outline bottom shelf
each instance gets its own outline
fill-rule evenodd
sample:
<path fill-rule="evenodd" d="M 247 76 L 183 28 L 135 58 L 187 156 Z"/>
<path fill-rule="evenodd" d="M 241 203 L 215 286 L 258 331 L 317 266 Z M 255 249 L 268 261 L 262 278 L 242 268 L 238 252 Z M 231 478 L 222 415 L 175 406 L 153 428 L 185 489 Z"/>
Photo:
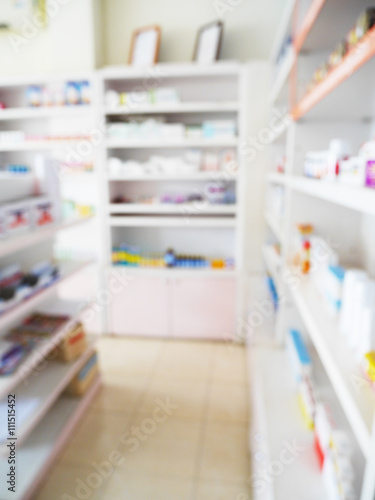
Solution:
<path fill-rule="evenodd" d="M 5 479 L 10 469 L 6 459 L 0 461 L 0 475 L 3 479 L 0 488 L 0 500 L 31 500 L 41 483 L 52 466 L 55 459 L 59 453 L 68 442 L 68 438 L 90 404 L 100 387 L 100 377 L 98 376 L 85 396 L 81 398 L 62 396 L 56 403 L 17 452 L 16 475 L 16 493 L 8 491 Z"/>
<path fill-rule="evenodd" d="M 253 414 L 251 418 L 250 443 L 252 466 L 252 487 L 254 500 L 313 500 L 326 498 L 326 494 L 313 444 L 314 436 L 305 426 L 298 403 L 289 361 L 286 350 L 270 343 L 262 345 L 248 346 L 249 365 L 251 389 L 251 405 Z"/>

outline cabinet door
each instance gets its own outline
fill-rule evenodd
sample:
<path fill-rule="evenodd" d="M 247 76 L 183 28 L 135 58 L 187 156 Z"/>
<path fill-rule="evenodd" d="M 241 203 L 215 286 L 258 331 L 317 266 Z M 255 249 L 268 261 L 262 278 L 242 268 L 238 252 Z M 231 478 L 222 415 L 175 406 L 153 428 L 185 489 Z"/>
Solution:
<path fill-rule="evenodd" d="M 154 278 L 137 277 L 133 275 L 124 290 L 113 295 L 113 299 L 110 306 L 109 315 L 110 333 L 117 335 L 129 335 L 152 336 L 166 337 L 170 336 L 170 323 L 168 315 L 169 295 L 169 288 L 166 279 Z"/>
<path fill-rule="evenodd" d="M 173 292 L 172 325 L 173 336 L 177 337 L 226 340 L 233 337 L 235 330 L 235 304 L 236 300 L 235 281 L 233 278 L 217 278 L 186 278 L 174 280 Z"/>

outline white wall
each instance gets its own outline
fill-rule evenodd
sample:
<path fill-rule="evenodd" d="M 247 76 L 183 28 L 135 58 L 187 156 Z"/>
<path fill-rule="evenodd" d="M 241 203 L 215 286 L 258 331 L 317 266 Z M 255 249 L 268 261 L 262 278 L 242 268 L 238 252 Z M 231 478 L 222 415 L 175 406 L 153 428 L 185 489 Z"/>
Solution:
<path fill-rule="evenodd" d="M 198 27 L 217 18 L 220 11 L 225 5 L 229 7 L 223 17 L 225 28 L 224 41 L 222 49 L 222 58 L 246 61 L 251 58 L 264 59 L 269 57 L 277 26 L 287 0 L 104 0 L 105 33 L 106 43 L 105 51 L 107 64 L 123 64 L 128 61 L 130 48 L 131 34 L 135 29 L 152 24 L 159 24 L 162 29 L 162 40 L 159 61 L 166 62 L 191 61 L 192 57 Z"/>
<path fill-rule="evenodd" d="M 16 46 L 16 50 L 10 40 L 11 33 L 6 31 L 0 31 L 0 76 L 5 76 L 17 74 L 31 74 L 36 73 L 74 71 L 95 69 L 95 52 L 93 14 L 93 0 L 64 0 L 65 5 L 57 0 L 53 3 L 57 6 L 55 14 L 50 16 L 46 28 L 40 29 L 31 23 L 22 23 L 23 28 L 17 35 L 21 37 L 17 39 L 13 38 L 13 42 Z"/>

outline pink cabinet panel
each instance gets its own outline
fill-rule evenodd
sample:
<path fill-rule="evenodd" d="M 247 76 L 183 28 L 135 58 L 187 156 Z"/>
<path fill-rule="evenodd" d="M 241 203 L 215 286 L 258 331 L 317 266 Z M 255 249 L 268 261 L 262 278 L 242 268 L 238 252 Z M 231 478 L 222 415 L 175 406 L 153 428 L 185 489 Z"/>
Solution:
<path fill-rule="evenodd" d="M 165 337 L 170 336 L 170 328 L 169 313 L 170 299 L 169 295 L 170 291 L 167 279 L 138 277 L 134 276 L 133 277 L 126 289 L 113 295 L 113 299 L 110 306 L 109 315 L 110 333 L 117 335 L 129 335 L 152 336 Z"/>
<path fill-rule="evenodd" d="M 174 279 L 172 313 L 173 317 L 172 324 L 173 336 L 176 337 L 225 340 L 232 337 L 235 331 L 236 303 L 236 292 L 235 279 L 229 278 L 183 278 L 185 279 Z"/>

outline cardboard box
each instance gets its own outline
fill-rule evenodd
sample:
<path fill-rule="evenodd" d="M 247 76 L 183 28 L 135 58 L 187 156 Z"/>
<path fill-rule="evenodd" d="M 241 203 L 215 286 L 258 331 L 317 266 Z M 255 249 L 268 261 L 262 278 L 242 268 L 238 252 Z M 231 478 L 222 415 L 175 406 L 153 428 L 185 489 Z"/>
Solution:
<path fill-rule="evenodd" d="M 66 394 L 74 396 L 83 396 L 90 387 L 99 371 L 97 354 L 96 351 L 79 371 L 67 387 L 65 391 Z"/>
<path fill-rule="evenodd" d="M 85 332 L 81 323 L 77 323 L 61 342 L 57 348 L 54 354 L 54 359 L 60 361 L 65 362 L 69 362 L 77 358 L 84 353 L 87 347 L 87 343 L 86 336 Z"/>

